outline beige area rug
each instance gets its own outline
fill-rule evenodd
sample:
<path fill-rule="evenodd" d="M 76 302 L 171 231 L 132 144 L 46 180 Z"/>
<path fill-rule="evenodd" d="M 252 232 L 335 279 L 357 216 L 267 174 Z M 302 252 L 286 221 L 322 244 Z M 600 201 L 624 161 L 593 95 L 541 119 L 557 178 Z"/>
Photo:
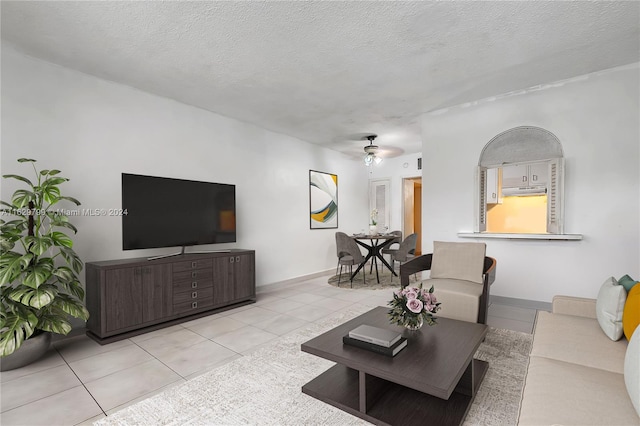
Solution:
<path fill-rule="evenodd" d="M 333 315 L 321 322 L 294 332 L 250 354 L 124 409 L 94 423 L 96 425 L 329 425 L 368 425 L 369 423 L 301 393 L 301 386 L 335 364 L 299 350 L 302 343 L 370 309 L 364 306 L 360 309 Z M 515 425 L 526 371 L 532 338 L 529 334 L 491 328 L 484 343 L 479 348 L 476 357 L 488 361 L 490 366 L 464 424 L 469 425 Z"/>
<path fill-rule="evenodd" d="M 393 282 L 391 273 L 385 266 L 378 266 L 378 275 L 380 280 L 380 284 L 377 281 L 375 268 L 370 274 L 370 266 L 366 266 L 365 277 L 364 281 L 363 278 L 362 270 L 354 277 L 353 284 L 353 289 L 380 289 L 396 287 L 400 289 L 400 280 L 399 276 L 393 276 Z M 343 272 L 339 278 L 337 274 L 329 278 L 328 283 L 333 286 L 344 288 L 351 288 L 350 275 L 346 270 L 347 268 L 343 267 Z M 418 282 L 417 275 L 412 275 L 410 278 L 410 283 L 414 283 Z M 340 277 L 340 283 L 338 286 L 338 280 Z"/>

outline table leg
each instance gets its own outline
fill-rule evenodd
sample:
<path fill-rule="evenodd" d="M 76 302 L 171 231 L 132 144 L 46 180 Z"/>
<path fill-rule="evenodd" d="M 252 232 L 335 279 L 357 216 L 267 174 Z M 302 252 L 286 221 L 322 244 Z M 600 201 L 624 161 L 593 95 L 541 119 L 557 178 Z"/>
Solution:
<path fill-rule="evenodd" d="M 366 414 L 367 406 L 366 401 L 367 403 L 366 392 L 366 375 L 363 371 L 359 371 L 359 411 Z"/>
<path fill-rule="evenodd" d="M 357 274 L 365 265 L 369 259 L 373 256 L 372 252 L 369 252 L 366 256 L 364 261 L 359 265 L 355 272 L 354 271 L 350 278 L 352 281 L 353 279 Z"/>
<path fill-rule="evenodd" d="M 376 273 L 376 277 L 378 285 L 380 283 L 378 270 L 377 263 L 377 259 L 379 256 L 379 252 L 377 242 L 377 240 L 371 240 L 372 245 L 371 246 L 373 255 L 372 268 L 375 263 Z"/>
<path fill-rule="evenodd" d="M 466 369 L 458 384 L 454 390 L 464 395 L 474 397 L 478 386 L 477 381 L 476 372 L 474 368 L 476 364 L 480 364 L 474 359 L 472 359 Z"/>
<path fill-rule="evenodd" d="M 356 270 L 351 276 L 351 281 L 370 259 L 374 256 L 374 252 L 373 247 L 366 244 L 356 239 L 356 243 L 361 246 L 367 249 L 367 254 L 362 264 L 360 264 Z"/>
<path fill-rule="evenodd" d="M 390 270 L 393 275 L 397 277 L 398 276 L 394 271 L 392 267 L 384 258 L 381 252 L 382 249 L 391 244 L 392 240 L 387 240 L 382 244 L 378 246 L 376 246 L 375 256 L 380 259 L 383 264 Z"/>

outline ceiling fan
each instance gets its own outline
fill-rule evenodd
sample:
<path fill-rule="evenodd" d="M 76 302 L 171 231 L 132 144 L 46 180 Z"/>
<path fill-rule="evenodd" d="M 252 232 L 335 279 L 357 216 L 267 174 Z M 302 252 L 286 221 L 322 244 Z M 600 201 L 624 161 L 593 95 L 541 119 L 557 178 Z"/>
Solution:
<path fill-rule="evenodd" d="M 370 166 L 374 163 L 378 164 L 383 160 L 378 154 L 379 147 L 372 142 L 378 137 L 374 133 L 363 138 L 369 141 L 369 145 L 365 146 L 364 149 L 365 154 L 364 161 L 365 165 Z"/>

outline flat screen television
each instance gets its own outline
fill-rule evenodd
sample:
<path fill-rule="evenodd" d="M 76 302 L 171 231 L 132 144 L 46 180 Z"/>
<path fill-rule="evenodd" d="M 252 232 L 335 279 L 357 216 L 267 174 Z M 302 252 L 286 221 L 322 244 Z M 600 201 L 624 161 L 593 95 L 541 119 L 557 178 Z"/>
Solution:
<path fill-rule="evenodd" d="M 236 226 L 235 185 L 139 175 L 122 173 L 122 224 L 123 250 L 168 247 L 173 247 L 236 242 Z"/>

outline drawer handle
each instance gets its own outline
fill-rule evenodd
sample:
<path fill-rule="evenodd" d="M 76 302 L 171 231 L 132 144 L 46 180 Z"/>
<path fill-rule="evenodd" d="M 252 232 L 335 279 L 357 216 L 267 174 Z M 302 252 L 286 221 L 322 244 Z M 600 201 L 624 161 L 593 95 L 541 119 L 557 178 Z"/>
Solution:
<path fill-rule="evenodd" d="M 238 256 L 236 256 L 235 261 L 237 263 L 241 262 L 240 261 L 240 257 Z"/>
<path fill-rule="evenodd" d="M 191 287 L 195 289 L 196 287 L 197 289 L 197 281 L 196 283 L 195 281 L 191 283 Z"/>
<path fill-rule="evenodd" d="M 191 275 L 192 275 L 192 278 L 195 278 L 197 276 L 197 272 L 193 271 Z"/>
<path fill-rule="evenodd" d="M 198 302 L 192 302 L 191 307 L 193 308 L 197 308 L 197 306 Z"/>
<path fill-rule="evenodd" d="M 197 298 L 198 294 L 197 292 L 192 292 L 191 297 L 193 298 Z"/>
<path fill-rule="evenodd" d="M 230 257 L 230 263 L 234 263 L 234 259 L 235 261 L 234 257 Z"/>
<path fill-rule="evenodd" d="M 191 267 L 194 268 L 198 267 L 197 266 L 197 261 L 196 263 L 195 261 L 191 263 Z"/>

